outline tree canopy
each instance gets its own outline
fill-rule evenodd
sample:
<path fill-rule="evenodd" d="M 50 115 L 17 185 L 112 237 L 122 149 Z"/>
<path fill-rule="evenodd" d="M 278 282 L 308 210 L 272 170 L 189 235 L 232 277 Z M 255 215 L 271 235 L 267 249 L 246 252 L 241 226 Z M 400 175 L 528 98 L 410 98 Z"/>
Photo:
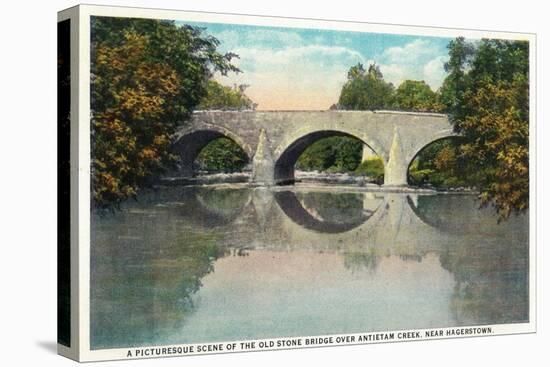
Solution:
<path fill-rule="evenodd" d="M 452 98 L 442 98 L 446 103 L 446 109 L 451 115 L 456 131 L 465 136 L 458 155 L 463 159 L 475 163 L 476 170 L 486 173 L 477 183 L 481 191 L 481 197 L 484 204 L 492 203 L 502 218 L 508 217 L 511 213 L 524 211 L 528 208 L 529 194 L 529 157 L 528 153 L 529 131 L 529 53 L 528 42 L 518 41 L 483 39 L 479 43 L 467 42 L 463 38 L 459 38 L 449 44 L 450 61 L 445 65 L 449 75 L 443 85 L 441 93 Z"/>
<path fill-rule="evenodd" d="M 438 96 L 436 92 L 434 92 L 426 82 L 413 80 L 404 80 L 395 91 L 393 99 L 393 104 L 396 109 L 425 112 L 440 112 L 444 107 L 438 100 Z"/>
<path fill-rule="evenodd" d="M 358 63 L 350 68 L 347 75 L 347 81 L 341 89 L 339 100 L 337 104 L 331 106 L 331 109 L 362 110 L 389 109 L 394 109 L 410 111 L 433 112 L 440 112 L 445 106 L 440 102 L 438 93 L 432 90 L 430 86 L 424 81 L 410 80 L 403 81 L 396 89 L 392 83 L 386 82 L 380 69 L 376 64 L 370 64 L 367 71 L 362 64 Z"/>
<path fill-rule="evenodd" d="M 111 207 L 130 197 L 135 196 L 139 188 L 149 183 L 151 179 L 173 166 L 176 160 L 170 149 L 170 138 L 179 123 L 183 122 L 206 94 L 208 81 L 216 71 L 223 74 L 240 71 L 230 62 L 237 55 L 230 53 L 223 54 L 217 51 L 219 40 L 204 33 L 204 29 L 188 26 L 178 26 L 172 21 L 106 17 L 92 17 L 91 55 L 92 195 L 93 206 L 102 208 Z"/>
<path fill-rule="evenodd" d="M 346 136 L 335 136 L 321 139 L 310 145 L 300 156 L 296 164 L 297 168 L 303 170 L 313 170 L 335 172 L 349 172 L 354 171 L 361 162 L 363 143 L 359 140 L 355 138 Z"/>
<path fill-rule="evenodd" d="M 394 87 L 391 83 L 386 82 L 378 66 L 374 64 L 370 65 L 367 71 L 362 64 L 358 63 L 357 65 L 351 67 L 347 76 L 347 81 L 342 88 L 338 103 L 337 108 L 348 110 L 370 110 L 387 108 L 391 107 L 393 99 Z"/>
<path fill-rule="evenodd" d="M 248 85 L 234 85 L 233 87 L 225 86 L 214 80 L 209 80 L 207 86 L 205 95 L 199 104 L 197 108 L 203 110 L 213 110 L 217 109 L 226 110 L 254 110 L 257 105 L 244 93 Z"/>
<path fill-rule="evenodd" d="M 233 172 L 242 170 L 248 162 L 248 157 L 241 147 L 228 138 L 223 137 L 214 140 L 204 147 L 200 152 L 195 162 L 199 169 L 209 172 Z"/>

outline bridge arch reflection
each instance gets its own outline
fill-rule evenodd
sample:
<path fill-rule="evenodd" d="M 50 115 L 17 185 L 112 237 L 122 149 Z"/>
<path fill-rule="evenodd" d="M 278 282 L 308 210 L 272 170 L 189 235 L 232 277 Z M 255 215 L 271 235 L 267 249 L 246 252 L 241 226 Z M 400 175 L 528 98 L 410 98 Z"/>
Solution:
<path fill-rule="evenodd" d="M 190 189 L 184 204 L 173 206 L 179 215 L 201 227 L 219 227 L 230 226 L 239 231 L 251 231 L 251 237 L 268 227 L 272 236 L 276 237 L 281 232 L 291 232 L 300 237 L 319 238 L 319 242 L 333 243 L 335 239 L 343 241 L 367 239 L 372 242 L 382 238 L 390 242 L 398 240 L 404 244 L 411 241 L 421 241 L 422 233 L 433 238 L 460 235 L 464 230 L 480 232 L 480 222 L 486 230 L 498 227 L 498 223 L 483 211 L 478 209 L 474 200 L 464 200 L 464 195 L 455 194 L 439 195 L 407 193 L 369 192 L 360 191 L 336 192 L 321 189 L 313 190 L 285 190 L 261 188 L 230 188 L 196 187 Z M 242 222 L 255 223 L 260 227 L 242 229 L 238 228 Z M 439 208 L 447 208 L 451 206 L 456 208 L 454 214 Z M 173 198 L 167 198 L 170 202 L 178 200 Z M 465 222 L 463 218 L 472 219 Z"/>
<path fill-rule="evenodd" d="M 321 233 L 340 233 L 347 232 L 362 225 L 371 218 L 381 205 L 382 200 L 366 193 L 340 193 L 336 195 L 328 192 L 298 193 L 291 191 L 281 191 L 275 193 L 275 199 L 278 205 L 287 217 L 300 226 L 313 231 Z"/>
<path fill-rule="evenodd" d="M 204 187 L 190 189 L 185 202 L 175 206 L 178 215 L 200 227 L 212 227 L 229 226 L 242 215 L 250 205 L 252 201 L 250 190 L 245 188 L 228 190 Z"/>

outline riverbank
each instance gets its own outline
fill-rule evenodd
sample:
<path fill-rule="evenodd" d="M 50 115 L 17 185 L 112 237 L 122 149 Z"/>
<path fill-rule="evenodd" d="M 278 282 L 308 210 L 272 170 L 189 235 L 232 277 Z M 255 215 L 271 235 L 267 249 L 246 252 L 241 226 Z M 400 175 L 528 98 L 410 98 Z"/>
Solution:
<path fill-rule="evenodd" d="M 459 194 L 477 194 L 477 190 L 470 188 L 466 188 L 460 187 L 448 189 L 441 189 L 433 187 L 395 186 L 380 185 L 373 183 L 367 176 L 356 176 L 345 173 L 329 173 L 313 171 L 308 172 L 302 171 L 296 171 L 295 175 L 296 181 L 294 185 L 273 186 L 273 190 L 282 191 L 291 189 L 308 189 L 313 188 L 321 190 L 332 191 L 336 190 L 342 192 L 346 191 L 361 192 L 365 191 L 372 192 L 424 193 Z M 250 176 L 250 172 L 237 172 L 235 173 L 223 173 L 209 174 L 201 173 L 194 177 L 166 177 L 161 179 L 158 184 L 168 186 L 199 186 L 203 185 L 216 186 L 225 186 L 233 184 L 246 187 L 253 186 L 249 184 Z"/>

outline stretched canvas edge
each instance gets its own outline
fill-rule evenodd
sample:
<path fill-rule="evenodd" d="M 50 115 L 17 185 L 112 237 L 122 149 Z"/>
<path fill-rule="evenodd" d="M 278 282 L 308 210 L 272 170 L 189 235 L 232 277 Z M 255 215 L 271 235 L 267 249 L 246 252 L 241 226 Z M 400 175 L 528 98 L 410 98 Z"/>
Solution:
<path fill-rule="evenodd" d="M 328 20 L 200 12 L 192 11 L 106 6 L 83 4 L 58 12 L 58 22 L 70 18 L 71 24 L 71 216 L 71 348 L 58 344 L 58 354 L 80 361 L 91 361 L 129 359 L 127 351 L 137 349 L 148 349 L 156 347 L 122 348 L 90 350 L 90 147 L 90 16 L 126 17 L 175 20 L 201 22 L 296 28 L 308 28 L 427 36 L 506 39 L 529 41 L 529 53 L 530 116 L 529 125 L 530 204 L 529 215 L 529 323 L 494 325 L 481 325 L 492 329 L 491 336 L 536 332 L 536 247 L 536 106 L 536 34 L 496 31 L 385 24 Z M 423 333 L 441 329 L 445 334 L 448 330 L 470 328 L 466 327 L 385 331 L 381 333 L 419 332 Z M 179 348 L 195 346 L 195 350 L 200 346 L 214 345 L 220 343 L 202 343 L 198 344 L 160 345 L 159 348 Z M 401 342 L 407 340 L 375 340 L 363 343 L 339 342 L 337 346 L 388 342 Z M 422 339 L 429 340 L 454 338 L 463 336 L 447 336 Z M 216 354 L 216 352 L 196 352 L 176 355 Z M 142 355 L 131 359 L 160 357 L 157 355 Z M 232 349 L 221 353 L 243 352 L 244 350 Z M 354 336 L 380 333 L 348 334 L 342 336 Z M 297 338 L 273 338 L 267 340 L 272 341 Z M 260 350 L 289 349 L 295 348 L 266 348 Z M 241 341 L 228 341 L 221 344 L 239 343 Z M 267 339 L 257 339 L 257 343 Z"/>

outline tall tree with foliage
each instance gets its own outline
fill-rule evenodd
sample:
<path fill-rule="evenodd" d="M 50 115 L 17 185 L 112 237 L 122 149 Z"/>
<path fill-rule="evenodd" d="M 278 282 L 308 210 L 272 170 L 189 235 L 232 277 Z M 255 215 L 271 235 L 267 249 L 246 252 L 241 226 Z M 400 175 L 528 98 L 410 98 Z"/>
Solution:
<path fill-rule="evenodd" d="M 483 171 L 486 175 L 478 182 L 481 192 L 481 197 L 484 204 L 492 203 L 502 218 L 508 217 L 511 213 L 524 211 L 528 208 L 529 194 L 529 159 L 528 152 L 529 130 L 529 53 L 527 41 L 494 40 L 484 39 L 477 44 L 469 43 L 460 38 L 448 44 L 450 59 L 445 68 L 450 72 L 442 88 L 442 94 L 452 118 L 456 131 L 462 134 L 465 138 L 460 150 L 462 158 L 475 163 L 478 170 Z"/>
<path fill-rule="evenodd" d="M 449 51 L 449 61 L 445 63 L 444 68 L 448 74 L 439 90 L 440 98 L 441 103 L 445 106 L 447 112 L 458 113 L 462 108 L 462 104 L 467 86 L 466 76 L 467 72 L 467 68 L 471 61 L 474 54 L 475 48 L 473 44 L 466 42 L 463 36 L 451 41 L 447 47 Z"/>
<path fill-rule="evenodd" d="M 359 63 L 351 67 L 347 76 L 347 81 L 342 88 L 337 107 L 340 109 L 353 110 L 371 110 L 387 108 L 391 107 L 393 98 L 394 88 L 393 84 L 386 82 L 378 66 L 372 63 L 366 71 L 363 64 Z"/>
<path fill-rule="evenodd" d="M 438 96 L 425 81 L 406 80 L 401 83 L 395 91 L 393 98 L 395 108 L 408 111 L 433 112 L 440 112 L 444 107 L 438 100 Z"/>
<path fill-rule="evenodd" d="M 170 152 L 170 138 L 179 123 L 183 122 L 206 94 L 208 81 L 216 70 L 223 74 L 239 71 L 230 61 L 237 56 L 230 53 L 222 54 L 217 51 L 218 40 L 206 34 L 203 29 L 189 26 L 177 26 L 173 21 L 103 17 L 92 17 L 91 57 L 92 193 L 93 206 L 102 208 L 111 207 L 130 197 L 135 196 L 139 188 L 150 183 L 151 179 L 173 165 L 177 157 Z"/>
<path fill-rule="evenodd" d="M 232 87 L 223 85 L 214 80 L 209 80 L 207 85 L 206 94 L 201 101 L 197 108 L 203 110 L 214 110 L 218 109 L 225 110 L 254 110 L 257 105 L 244 93 L 248 85 L 235 85 Z"/>

